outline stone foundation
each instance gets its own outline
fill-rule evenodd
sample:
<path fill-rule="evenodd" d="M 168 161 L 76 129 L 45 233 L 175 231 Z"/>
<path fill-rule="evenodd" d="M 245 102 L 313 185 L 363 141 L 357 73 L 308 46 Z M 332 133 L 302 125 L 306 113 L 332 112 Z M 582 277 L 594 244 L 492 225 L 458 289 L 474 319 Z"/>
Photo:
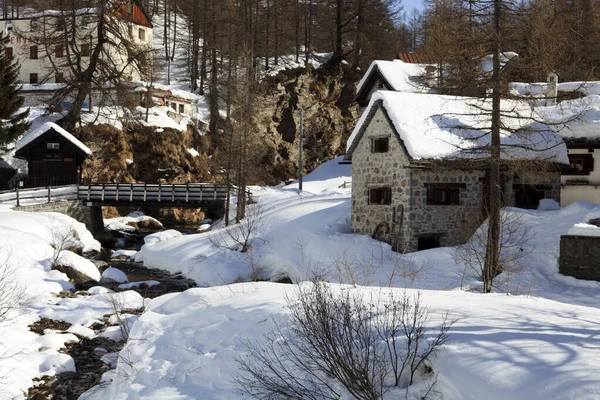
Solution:
<path fill-rule="evenodd" d="M 576 236 L 565 235 L 561 236 L 560 243 L 559 272 L 564 275 L 571 276 L 580 279 L 600 281 L 600 237 Z"/>

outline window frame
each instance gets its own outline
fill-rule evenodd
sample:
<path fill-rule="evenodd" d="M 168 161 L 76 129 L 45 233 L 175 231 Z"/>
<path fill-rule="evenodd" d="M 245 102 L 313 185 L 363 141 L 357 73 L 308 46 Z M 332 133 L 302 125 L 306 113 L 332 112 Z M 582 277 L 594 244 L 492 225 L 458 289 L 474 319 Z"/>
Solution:
<path fill-rule="evenodd" d="M 138 40 L 142 41 L 146 41 L 146 33 L 144 29 L 143 28 L 139 28 L 138 31 Z"/>
<path fill-rule="evenodd" d="M 452 206 L 461 205 L 460 197 L 461 189 L 466 189 L 466 183 L 425 183 L 425 187 L 427 192 L 426 201 L 426 205 L 437 206 Z"/>
<path fill-rule="evenodd" d="M 385 137 L 379 137 L 371 138 L 371 153 L 385 153 L 389 152 L 389 136 Z"/>
<path fill-rule="evenodd" d="M 391 205 L 392 201 L 392 191 L 391 187 L 387 186 L 381 186 L 379 187 L 375 187 L 369 188 L 368 197 L 368 205 Z"/>
<path fill-rule="evenodd" d="M 39 57 L 38 50 L 38 46 L 36 45 L 32 45 L 34 46 L 30 46 L 30 59 L 38 59 Z"/>
<path fill-rule="evenodd" d="M 60 143 L 56 142 L 47 142 L 46 145 L 47 150 L 60 150 Z"/>
<path fill-rule="evenodd" d="M 5 58 L 12 59 L 14 56 L 14 52 L 13 47 L 5 47 Z"/>
<path fill-rule="evenodd" d="M 183 104 L 179 104 L 179 113 L 182 114 L 184 113 L 184 110 L 185 108 Z"/>
<path fill-rule="evenodd" d="M 564 175 L 570 175 L 574 176 L 589 175 L 594 169 L 594 159 L 593 154 L 585 153 L 574 153 L 572 154 L 568 154 L 570 166 L 567 170 L 562 173 Z M 573 160 L 580 160 L 582 168 L 580 169 L 573 165 Z"/>
<path fill-rule="evenodd" d="M 82 43 L 80 47 L 80 53 L 81 57 L 89 57 L 90 55 L 90 45 L 87 43 Z"/>
<path fill-rule="evenodd" d="M 29 76 L 29 83 L 32 84 L 38 84 L 39 82 L 39 78 L 38 73 L 30 73 Z"/>
<path fill-rule="evenodd" d="M 62 44 L 58 44 L 54 46 L 56 47 L 55 48 L 54 50 L 56 59 L 57 58 L 63 58 L 65 55 L 64 51 L 64 47 Z"/>

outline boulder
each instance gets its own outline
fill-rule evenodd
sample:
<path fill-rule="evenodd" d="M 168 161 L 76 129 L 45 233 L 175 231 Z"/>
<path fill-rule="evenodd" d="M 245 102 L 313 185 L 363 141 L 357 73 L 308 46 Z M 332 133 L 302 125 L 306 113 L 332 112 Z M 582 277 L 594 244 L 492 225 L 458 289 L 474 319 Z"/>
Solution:
<path fill-rule="evenodd" d="M 104 271 L 100 280 L 101 283 L 114 283 L 112 282 L 120 283 L 124 283 L 129 282 L 127 277 L 125 273 L 118 269 L 113 267 L 110 267 Z"/>
<path fill-rule="evenodd" d="M 55 265 L 53 268 L 54 269 L 61 272 L 66 274 L 70 281 L 74 284 L 82 284 L 90 281 L 94 281 L 94 279 L 70 266 Z"/>

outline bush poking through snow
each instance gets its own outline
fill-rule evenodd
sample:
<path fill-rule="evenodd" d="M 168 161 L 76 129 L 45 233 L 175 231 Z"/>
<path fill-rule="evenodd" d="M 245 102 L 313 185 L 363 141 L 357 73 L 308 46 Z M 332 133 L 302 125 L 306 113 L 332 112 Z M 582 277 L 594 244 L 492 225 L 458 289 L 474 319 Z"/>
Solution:
<path fill-rule="evenodd" d="M 253 241 L 257 236 L 259 230 L 264 223 L 265 216 L 261 208 L 260 204 L 256 204 L 250 207 L 244 219 L 234 225 L 226 227 L 219 233 L 211 237 L 211 243 L 221 249 L 227 249 L 239 251 L 245 253 L 250 250 Z"/>
<path fill-rule="evenodd" d="M 268 335 L 264 345 L 248 342 L 249 353 L 247 357 L 237 359 L 241 372 L 234 377 L 241 393 L 257 398 L 326 399 L 352 398 L 374 400 L 383 398 L 384 394 L 394 388 L 407 388 L 412 385 L 417 374 L 432 373 L 429 363 L 432 357 L 449 338 L 448 332 L 453 323 L 445 315 L 438 330 L 428 334 L 430 318 L 429 310 L 422 304 L 420 296 L 410 297 L 406 293 L 399 298 L 392 294 L 366 299 L 349 289 L 336 293 L 325 283 L 317 282 L 311 285 L 300 286 L 296 300 L 287 299 L 291 315 L 287 328 L 279 327 Z M 433 379 L 427 393 L 432 393 Z"/>
<path fill-rule="evenodd" d="M 16 268 L 9 264 L 10 257 L 10 253 L 5 260 L 0 260 L 0 323 L 9 320 L 17 315 L 16 311 L 21 311 L 26 306 L 30 299 L 26 295 L 24 288 L 19 284 L 15 274 Z"/>
<path fill-rule="evenodd" d="M 458 263 L 464 265 L 461 282 L 461 289 L 465 280 L 470 273 L 474 273 L 475 277 L 482 281 L 481 292 L 486 293 L 492 292 L 492 288 L 503 289 L 508 293 L 513 292 L 520 293 L 521 287 L 510 289 L 510 283 L 513 277 L 527 267 L 530 262 L 529 256 L 534 251 L 531 242 L 533 234 L 523 221 L 522 214 L 510 211 L 510 209 L 503 209 L 500 217 L 501 221 L 499 249 L 499 264 L 495 272 L 488 282 L 483 282 L 487 238 L 487 221 L 478 228 L 468 242 L 453 249 L 453 258 Z"/>

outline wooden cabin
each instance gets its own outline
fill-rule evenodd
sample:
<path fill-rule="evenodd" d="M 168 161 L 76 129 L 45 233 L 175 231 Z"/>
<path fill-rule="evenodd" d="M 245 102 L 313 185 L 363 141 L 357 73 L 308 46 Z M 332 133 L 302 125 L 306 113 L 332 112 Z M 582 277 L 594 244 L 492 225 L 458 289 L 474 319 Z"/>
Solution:
<path fill-rule="evenodd" d="M 38 187 L 73 184 L 79 182 L 81 177 L 81 166 L 84 160 L 91 154 L 91 150 L 71 134 L 56 124 L 48 122 L 36 129 L 29 131 L 17 142 L 15 157 L 27 160 L 28 164 L 28 181 L 25 186 L 30 187 Z"/>

